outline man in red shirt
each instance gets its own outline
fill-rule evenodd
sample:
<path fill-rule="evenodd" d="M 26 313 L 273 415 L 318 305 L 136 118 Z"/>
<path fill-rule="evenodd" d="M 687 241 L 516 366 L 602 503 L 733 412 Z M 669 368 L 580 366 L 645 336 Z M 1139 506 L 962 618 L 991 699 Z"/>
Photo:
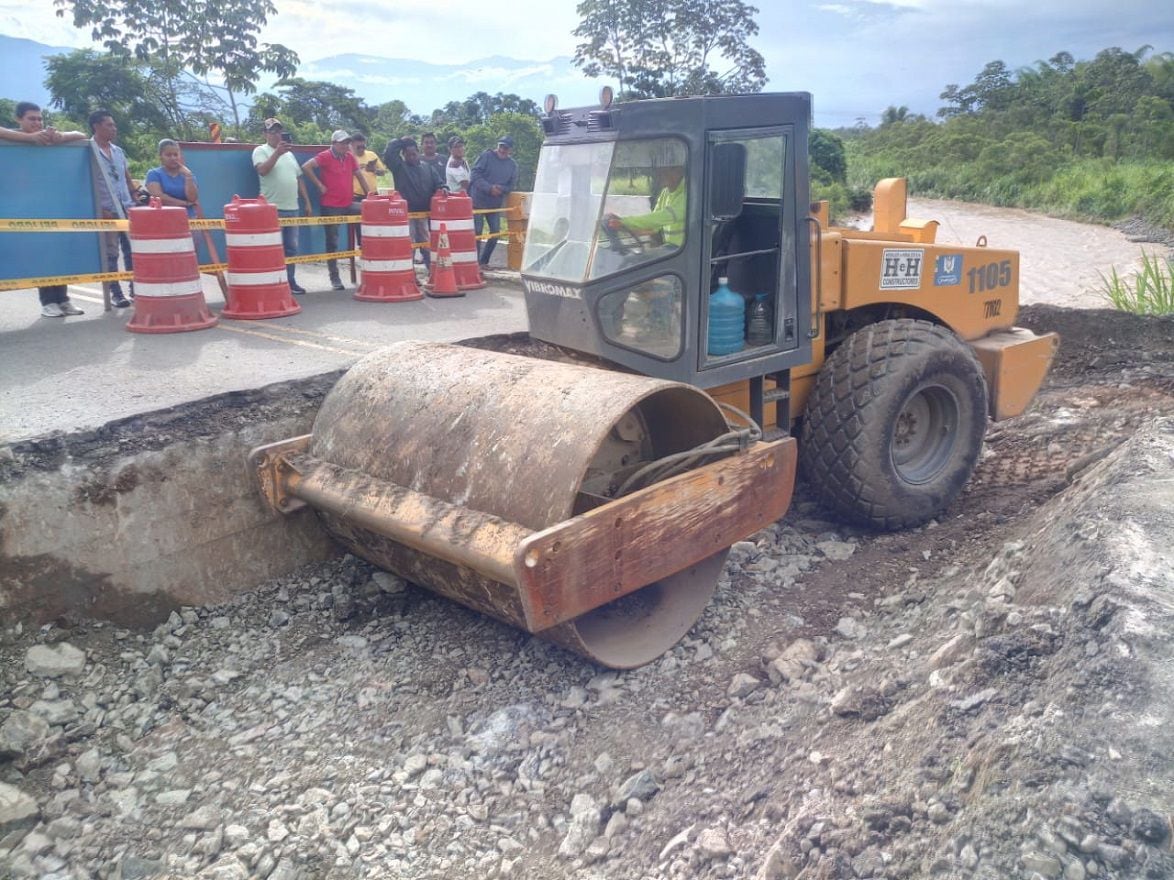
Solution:
<path fill-rule="evenodd" d="M 305 177 L 320 191 L 321 216 L 359 215 L 360 211 L 353 199 L 355 182 L 366 196 L 368 187 L 351 149 L 352 137 L 344 130 L 335 130 L 332 135 L 330 149 L 321 152 L 302 165 Z M 332 253 L 338 250 L 338 225 L 325 225 L 326 252 Z M 327 259 L 327 265 L 333 290 L 345 290 L 344 285 L 340 278 L 336 259 Z"/>

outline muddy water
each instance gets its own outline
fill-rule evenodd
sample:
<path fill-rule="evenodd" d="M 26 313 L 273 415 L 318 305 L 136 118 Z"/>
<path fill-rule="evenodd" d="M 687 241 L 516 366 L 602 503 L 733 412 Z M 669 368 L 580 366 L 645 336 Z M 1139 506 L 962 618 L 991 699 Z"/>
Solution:
<path fill-rule="evenodd" d="M 1018 249 L 1021 254 L 1021 303 L 1048 304 L 1076 308 L 1111 308 L 1102 293 L 1101 274 L 1108 275 L 1115 266 L 1119 274 L 1130 275 L 1140 265 L 1143 253 L 1170 255 L 1170 249 L 1160 244 L 1132 242 L 1120 231 L 1107 227 L 1058 219 L 1022 210 L 940 200 L 910 199 L 908 212 L 910 217 L 939 220 L 938 241 L 973 245 L 984 234 L 991 247 Z"/>

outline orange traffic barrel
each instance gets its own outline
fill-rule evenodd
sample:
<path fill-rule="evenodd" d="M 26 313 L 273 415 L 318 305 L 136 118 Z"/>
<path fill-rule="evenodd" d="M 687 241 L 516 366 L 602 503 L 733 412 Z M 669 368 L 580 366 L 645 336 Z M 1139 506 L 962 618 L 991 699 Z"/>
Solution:
<path fill-rule="evenodd" d="M 459 289 L 454 269 L 450 244 L 450 238 L 445 223 L 441 223 L 436 240 L 435 255 L 432 263 L 430 277 L 425 287 L 429 296 L 436 298 L 464 296 L 464 292 Z"/>
<path fill-rule="evenodd" d="M 402 302 L 422 299 L 414 269 L 407 203 L 396 190 L 387 195 L 371 193 L 361 202 L 361 261 L 362 279 L 354 299 L 364 301 L 389 302 Z"/>
<path fill-rule="evenodd" d="M 288 279 L 278 209 L 264 198 L 246 199 L 236 196 L 224 208 L 228 269 L 227 304 L 220 314 L 225 318 L 246 320 L 282 317 L 300 313 L 301 307 L 294 301 Z"/>
<path fill-rule="evenodd" d="M 481 275 L 478 260 L 471 198 L 463 193 L 450 193 L 441 189 L 432 198 L 430 207 L 431 229 L 431 245 L 434 255 L 438 251 L 440 230 L 442 223 L 447 229 L 451 250 L 452 264 L 458 290 L 464 291 L 483 288 L 485 283 Z"/>
<path fill-rule="evenodd" d="M 197 258 L 186 209 L 176 206 L 163 207 L 159 198 L 152 198 L 147 207 L 132 207 L 129 212 L 129 233 L 134 265 L 133 271 L 135 294 L 133 316 L 126 326 L 132 333 L 171 333 L 199 330 L 214 326 L 218 319 L 208 309 L 203 293 Z"/>

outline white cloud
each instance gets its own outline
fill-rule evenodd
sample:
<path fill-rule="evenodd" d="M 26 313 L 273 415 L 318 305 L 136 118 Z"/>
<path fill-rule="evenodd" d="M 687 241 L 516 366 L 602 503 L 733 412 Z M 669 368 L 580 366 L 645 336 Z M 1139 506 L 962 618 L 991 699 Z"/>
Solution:
<path fill-rule="evenodd" d="M 1131 51 L 1150 43 L 1158 52 L 1174 50 L 1174 4 L 1153 0 L 953 0 L 775 0 L 757 3 L 760 33 L 751 41 L 766 57 L 769 89 L 812 91 L 820 124 L 850 124 L 856 115 L 875 119 L 888 104 L 907 105 L 915 112 L 934 113 L 938 94 L 947 83 L 969 83 L 988 61 L 1001 59 L 1014 69 L 1066 50 L 1083 59 L 1110 45 Z M 573 54 L 576 0 L 439 0 L 408 4 L 398 0 L 278 0 L 279 10 L 260 37 L 265 41 L 285 43 L 302 57 L 304 77 L 337 80 L 363 96 L 363 83 L 403 89 L 405 103 L 425 102 L 421 78 L 387 74 L 378 58 L 357 59 L 353 64 L 318 67 L 312 61 L 349 53 L 457 65 L 497 55 L 525 60 L 528 75 L 553 81 L 554 73 L 543 69 L 544 60 Z M 0 32 L 53 45 L 92 46 L 88 32 L 74 29 L 68 20 L 56 16 L 49 0 L 0 0 Z M 454 75 L 452 90 L 507 91 L 527 73 L 493 65 L 480 69 L 472 80 Z"/>

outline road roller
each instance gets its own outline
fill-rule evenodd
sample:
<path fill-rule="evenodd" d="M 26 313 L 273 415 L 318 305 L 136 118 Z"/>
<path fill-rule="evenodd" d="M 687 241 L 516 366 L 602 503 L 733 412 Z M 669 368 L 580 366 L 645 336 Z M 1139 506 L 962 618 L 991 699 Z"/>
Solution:
<path fill-rule="evenodd" d="M 1021 414 L 1042 383 L 1059 340 L 1016 327 L 1020 257 L 1013 249 L 936 243 L 936 221 L 908 218 L 905 180 L 889 178 L 876 186 L 871 230 L 832 226 L 826 203 L 810 203 L 808 171 L 809 94 L 797 93 L 614 102 L 606 89 L 598 106 L 564 110 L 548 96 L 521 272 L 531 336 L 568 355 L 554 360 L 465 347 L 408 341 L 369 355 L 348 371 L 324 400 L 311 433 L 254 450 L 249 461 L 266 500 L 282 514 L 312 507 L 328 531 L 351 552 L 426 588 L 611 668 L 630 668 L 655 660 L 693 626 L 714 592 L 730 546 L 784 516 L 798 473 L 831 513 L 877 530 L 912 527 L 942 514 L 958 496 L 977 463 L 988 422 Z"/>

